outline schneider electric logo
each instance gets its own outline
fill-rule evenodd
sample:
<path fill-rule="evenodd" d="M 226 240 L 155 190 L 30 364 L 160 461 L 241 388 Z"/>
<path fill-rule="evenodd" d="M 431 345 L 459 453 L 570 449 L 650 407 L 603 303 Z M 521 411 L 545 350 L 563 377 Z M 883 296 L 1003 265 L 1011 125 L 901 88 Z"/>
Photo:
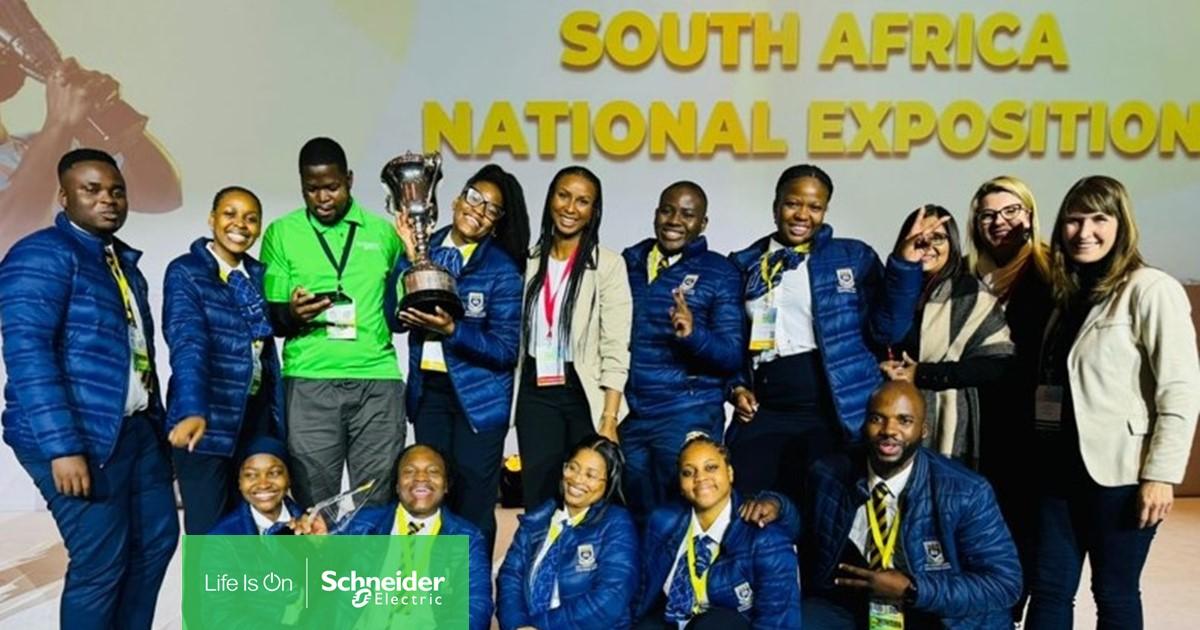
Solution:
<path fill-rule="evenodd" d="M 351 605 L 355 608 L 362 608 L 368 605 L 385 606 L 440 606 L 444 603 L 442 590 L 446 583 L 447 577 L 419 576 L 415 570 L 411 570 L 406 574 L 402 571 L 398 571 L 392 576 L 360 576 L 357 571 L 351 570 L 348 575 L 341 575 L 335 570 L 328 570 L 321 573 L 321 590 L 325 592 L 337 592 L 352 593 Z"/>

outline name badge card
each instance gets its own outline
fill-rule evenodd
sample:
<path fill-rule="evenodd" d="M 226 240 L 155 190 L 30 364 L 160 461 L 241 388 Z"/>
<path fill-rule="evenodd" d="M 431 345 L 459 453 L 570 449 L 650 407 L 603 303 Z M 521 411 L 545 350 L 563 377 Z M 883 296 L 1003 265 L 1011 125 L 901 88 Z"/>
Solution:
<path fill-rule="evenodd" d="M 775 348 L 776 342 L 776 329 L 777 309 L 775 305 L 764 302 L 759 302 L 752 307 L 749 349 L 753 351 L 771 350 Z"/>
<path fill-rule="evenodd" d="M 353 340 L 357 339 L 356 314 L 355 302 L 350 297 L 337 301 L 325 311 L 326 320 L 329 325 L 326 330 L 328 339 L 335 340 Z"/>

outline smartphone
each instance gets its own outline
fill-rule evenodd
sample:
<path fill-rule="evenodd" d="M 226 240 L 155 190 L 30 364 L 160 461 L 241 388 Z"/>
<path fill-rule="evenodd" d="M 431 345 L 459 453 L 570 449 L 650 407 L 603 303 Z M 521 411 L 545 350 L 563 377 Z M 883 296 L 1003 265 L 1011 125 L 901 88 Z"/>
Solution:
<path fill-rule="evenodd" d="M 342 292 L 334 290 L 336 291 L 330 291 L 316 292 L 313 294 L 316 299 L 327 299 L 332 304 L 349 301 L 348 297 Z"/>

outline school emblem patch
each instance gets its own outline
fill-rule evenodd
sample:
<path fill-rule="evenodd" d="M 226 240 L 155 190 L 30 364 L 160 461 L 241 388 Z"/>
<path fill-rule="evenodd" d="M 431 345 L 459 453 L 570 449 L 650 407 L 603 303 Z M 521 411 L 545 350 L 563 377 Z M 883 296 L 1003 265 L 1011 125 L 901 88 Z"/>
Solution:
<path fill-rule="evenodd" d="M 932 569 L 942 569 L 948 567 L 946 559 L 940 542 L 936 540 L 928 540 L 923 542 L 926 558 L 927 568 Z"/>
<path fill-rule="evenodd" d="M 687 274 L 683 279 L 679 286 L 680 291 L 685 294 L 691 294 L 693 291 L 699 279 L 699 274 Z"/>
<path fill-rule="evenodd" d="M 856 292 L 855 282 L 853 269 L 849 268 L 840 268 L 836 270 L 837 284 L 837 291 L 841 293 L 852 293 Z"/>
<path fill-rule="evenodd" d="M 580 570 L 589 570 L 595 567 L 596 559 L 593 544 L 582 544 L 577 547 L 577 568 Z"/>
<path fill-rule="evenodd" d="M 483 317 L 485 314 L 485 298 L 483 292 L 470 292 L 468 295 L 464 316 L 471 317 Z"/>
<path fill-rule="evenodd" d="M 751 609 L 753 606 L 753 590 L 748 582 L 744 582 L 735 587 L 734 593 L 738 601 L 738 611 L 741 612 Z"/>

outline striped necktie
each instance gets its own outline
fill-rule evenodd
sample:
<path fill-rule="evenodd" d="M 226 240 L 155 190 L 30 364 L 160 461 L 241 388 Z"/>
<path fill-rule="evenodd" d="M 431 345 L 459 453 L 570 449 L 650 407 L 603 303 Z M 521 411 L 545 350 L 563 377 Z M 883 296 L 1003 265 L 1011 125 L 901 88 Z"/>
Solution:
<path fill-rule="evenodd" d="M 424 526 L 424 522 L 420 522 L 410 521 L 407 526 L 407 535 L 411 536 L 416 535 L 422 530 Z"/>
<path fill-rule="evenodd" d="M 885 482 L 880 481 L 874 487 L 866 508 L 874 512 L 876 520 L 880 527 L 880 538 L 886 542 L 889 538 L 893 522 L 887 509 L 891 493 Z M 868 534 L 865 554 L 869 570 L 883 570 L 882 557 L 872 536 Z"/>

